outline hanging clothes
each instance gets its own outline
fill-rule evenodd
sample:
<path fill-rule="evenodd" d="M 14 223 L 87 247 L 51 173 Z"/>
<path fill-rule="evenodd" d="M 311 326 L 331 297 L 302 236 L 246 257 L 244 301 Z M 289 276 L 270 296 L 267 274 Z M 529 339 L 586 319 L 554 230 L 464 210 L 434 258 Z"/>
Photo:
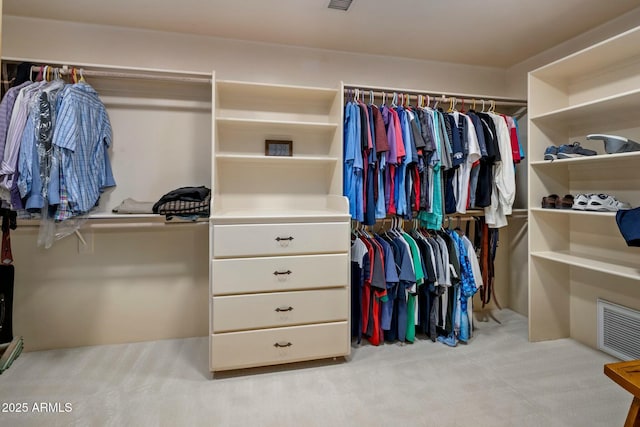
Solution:
<path fill-rule="evenodd" d="M 98 203 L 102 192 L 115 184 L 108 153 L 112 138 L 111 124 L 105 107 L 95 90 L 87 82 L 67 83 L 58 77 L 50 81 L 25 82 L 9 90 L 0 103 L 0 198 L 4 207 L 41 214 L 42 221 L 38 243 L 48 247 L 52 244 L 56 232 L 54 221 L 62 221 L 89 213 Z M 47 76 L 51 73 L 45 71 L 39 75 Z M 65 230 L 59 237 L 74 230 Z"/>
<path fill-rule="evenodd" d="M 414 342 L 421 332 L 433 341 L 438 341 L 454 347 L 459 341 L 468 342 L 472 336 L 473 322 L 472 313 L 473 295 L 482 289 L 484 272 L 476 254 L 476 249 L 469 238 L 458 229 L 454 230 L 438 231 L 415 228 L 406 233 L 401 227 L 394 226 L 381 234 L 359 231 L 354 232 L 351 251 L 352 281 L 352 337 L 360 342 L 363 335 L 371 345 L 380 345 L 384 342 Z"/>

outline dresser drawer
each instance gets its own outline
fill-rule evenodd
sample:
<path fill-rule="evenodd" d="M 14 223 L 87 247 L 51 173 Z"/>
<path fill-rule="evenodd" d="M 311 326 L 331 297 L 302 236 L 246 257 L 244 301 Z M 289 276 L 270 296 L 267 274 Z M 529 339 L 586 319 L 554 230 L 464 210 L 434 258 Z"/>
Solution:
<path fill-rule="evenodd" d="M 212 303 L 212 328 L 214 333 L 249 329 L 266 328 L 324 322 L 348 320 L 349 296 L 346 287 L 332 289 L 271 293 L 214 297 Z"/>
<path fill-rule="evenodd" d="M 350 226 L 348 222 L 337 222 L 333 223 L 301 223 L 277 224 L 213 225 L 213 257 L 271 256 L 310 253 L 348 252 L 350 243 L 349 234 Z"/>
<path fill-rule="evenodd" d="M 212 273 L 213 295 L 222 295 L 317 288 L 346 286 L 349 275 L 349 256 L 347 252 L 342 254 L 302 255 L 279 257 L 245 258 L 233 259 L 216 259 L 212 261 Z"/>
<path fill-rule="evenodd" d="M 213 334 L 211 341 L 211 370 L 214 371 L 245 368 L 257 366 L 278 364 L 340 356 L 345 356 L 349 354 L 350 346 L 348 321 L 323 324 L 299 326 L 253 331 Z"/>

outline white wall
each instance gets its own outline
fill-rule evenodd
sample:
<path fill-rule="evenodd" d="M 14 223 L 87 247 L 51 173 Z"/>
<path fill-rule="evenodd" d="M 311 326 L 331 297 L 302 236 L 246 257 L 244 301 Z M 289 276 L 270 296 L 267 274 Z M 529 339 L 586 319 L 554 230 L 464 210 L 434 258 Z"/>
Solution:
<path fill-rule="evenodd" d="M 217 79 L 223 79 L 336 87 L 340 81 L 365 85 L 465 93 L 483 95 L 506 96 L 505 73 L 502 69 L 348 53 L 314 49 L 169 33 L 5 16 L 3 20 L 5 38 L 2 50 L 3 57 L 35 58 L 43 60 L 144 67 L 208 72 L 215 70 Z"/>

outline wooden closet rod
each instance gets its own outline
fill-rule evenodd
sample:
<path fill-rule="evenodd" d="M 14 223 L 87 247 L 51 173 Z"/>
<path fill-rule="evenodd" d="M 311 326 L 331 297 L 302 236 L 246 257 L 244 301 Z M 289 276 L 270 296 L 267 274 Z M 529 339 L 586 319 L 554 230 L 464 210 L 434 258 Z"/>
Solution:
<path fill-rule="evenodd" d="M 345 86 L 344 93 L 351 94 L 358 89 L 360 99 L 367 99 L 372 91 L 374 97 L 385 97 L 388 99 L 392 98 L 394 93 L 400 98 L 403 96 L 407 97 L 407 100 L 413 97 L 417 99 L 418 95 L 425 97 L 425 101 L 436 101 L 446 103 L 453 102 L 460 104 L 472 105 L 475 100 L 476 105 L 484 102 L 488 108 L 491 104 L 498 106 L 516 106 L 527 107 L 527 100 L 521 100 L 487 99 L 484 97 L 479 97 L 461 95 L 449 96 L 445 94 L 436 95 L 432 93 L 400 90 L 389 90 L 376 88 L 350 87 Z"/>
<path fill-rule="evenodd" d="M 118 78 L 139 79 L 161 81 L 167 81 L 191 83 L 211 84 L 213 80 L 209 78 L 182 76 L 149 74 L 139 73 L 133 73 L 118 71 L 85 70 L 81 68 L 75 68 L 79 76 L 107 77 Z M 61 67 L 50 67 L 55 70 L 56 70 L 62 75 L 70 75 L 74 67 L 63 66 Z M 39 73 L 41 70 L 41 66 L 31 66 L 31 73 Z"/>

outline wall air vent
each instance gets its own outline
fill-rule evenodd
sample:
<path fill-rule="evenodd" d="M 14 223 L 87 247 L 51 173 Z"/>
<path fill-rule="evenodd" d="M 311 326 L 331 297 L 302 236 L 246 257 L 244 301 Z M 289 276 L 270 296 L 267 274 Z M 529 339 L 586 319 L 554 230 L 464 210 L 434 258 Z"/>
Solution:
<path fill-rule="evenodd" d="M 348 10 L 352 2 L 352 0 L 330 0 L 328 7 L 328 8 L 346 11 Z"/>
<path fill-rule="evenodd" d="M 631 360 L 640 359 L 640 311 L 635 310 L 600 299 L 597 299 L 598 328 L 598 348 L 603 351 L 616 357 L 622 360 Z"/>

